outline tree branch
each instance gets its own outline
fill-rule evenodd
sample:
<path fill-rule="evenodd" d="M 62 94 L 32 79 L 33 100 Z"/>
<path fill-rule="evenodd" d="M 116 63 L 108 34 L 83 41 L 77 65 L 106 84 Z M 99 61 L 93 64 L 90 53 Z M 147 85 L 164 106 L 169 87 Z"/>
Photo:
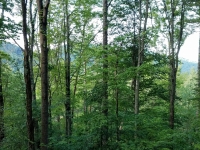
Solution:
<path fill-rule="evenodd" d="M 13 37 L 6 31 L 5 30 L 6 34 L 10 37 L 8 38 L 11 38 L 18 47 L 24 52 L 24 50 Z"/>
<path fill-rule="evenodd" d="M 113 0 L 110 0 L 110 1 L 107 7 L 109 7 L 111 4 Z"/>

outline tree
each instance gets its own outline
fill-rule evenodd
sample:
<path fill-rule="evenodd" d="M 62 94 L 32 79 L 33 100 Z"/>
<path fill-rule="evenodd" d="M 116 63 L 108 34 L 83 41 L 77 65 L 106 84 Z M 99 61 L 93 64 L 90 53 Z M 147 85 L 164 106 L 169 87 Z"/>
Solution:
<path fill-rule="evenodd" d="M 167 27 L 169 36 L 169 62 L 170 70 L 169 81 L 169 85 L 170 105 L 170 118 L 169 122 L 171 130 L 172 129 L 174 129 L 174 104 L 176 97 L 176 83 L 177 77 L 178 61 L 179 61 L 178 57 L 180 49 L 183 43 L 184 37 L 183 31 L 185 27 L 185 23 L 184 19 L 186 10 L 185 7 L 186 3 L 185 0 L 181 1 L 180 7 L 179 5 L 180 10 L 178 10 L 178 1 L 172 0 L 170 3 L 170 10 L 169 9 L 169 6 L 167 6 L 167 3 L 163 1 L 165 14 L 167 19 L 168 23 Z M 177 14 L 175 13 L 178 11 L 180 12 L 180 20 L 178 20 L 179 24 L 179 25 L 176 29 L 176 18 Z M 168 12 L 168 11 L 171 11 L 170 12 L 170 16 Z"/>
<path fill-rule="evenodd" d="M 6 0 L 4 0 L 0 2 L 0 8 L 1 12 L 0 17 L 1 15 L 0 22 L 0 44 L 1 46 L 3 42 L 4 43 L 7 38 L 7 35 L 6 37 L 5 33 L 7 30 L 12 30 L 13 28 L 14 27 L 10 25 L 11 21 L 12 20 L 8 20 L 5 16 L 6 11 L 7 12 L 11 13 L 11 10 L 13 6 L 11 5 L 12 1 Z M 4 123 L 4 118 L 3 120 L 4 112 L 4 101 L 3 90 L 2 73 L 2 61 L 4 53 L 2 52 L 1 51 L 0 62 L 0 144 L 1 144 L 5 136 Z"/>
<path fill-rule="evenodd" d="M 177 69 L 176 52 L 188 34 L 186 21 L 193 22 L 187 18 L 196 8 L 193 4 L 189 5 L 188 1 L 168 0 L 159 1 L 139 0 L 100 0 L 60 0 L 50 1 L 41 0 L 33 1 L 21 0 L 23 8 L 22 14 L 23 18 L 22 22 L 25 40 L 24 51 L 24 71 L 16 62 L 17 70 L 2 57 L 2 71 L 0 68 L 0 82 L 4 84 L 0 84 L 0 95 L 2 86 L 4 112 L 3 110 L 4 135 L 1 145 L 1 149 L 32 149 L 36 148 L 37 139 L 40 135 L 36 130 L 37 122 L 34 126 L 35 133 L 33 141 L 27 133 L 31 132 L 27 123 L 34 121 L 41 123 L 41 145 L 36 149 L 146 149 L 183 149 L 198 149 L 200 136 L 198 127 L 199 123 L 196 113 L 196 101 L 191 101 L 194 97 L 193 88 L 197 81 L 191 79 L 195 77 L 195 71 L 190 75 L 185 75 Z M 172 65 L 176 70 L 176 96 L 176 113 L 174 121 L 177 125 L 172 129 L 168 124 L 169 107 L 170 101 L 169 82 L 174 81 L 174 72 L 171 73 Z M 8 31 L 8 19 L 5 15 L 3 28 Z M 23 63 L 23 55 L 13 61 Z M 12 56 L 16 55 L 11 47 L 7 52 Z M 36 27 L 39 22 L 40 34 L 35 34 Z M 38 8 L 39 19 L 35 19 L 37 10 Z M 182 24 L 184 28 L 182 36 L 180 31 Z M 166 55 L 158 50 L 167 50 Z M 167 45 L 162 38 L 169 39 Z M 38 113 L 41 106 L 41 119 Z M 183 15 L 184 10 L 184 21 L 180 19 Z M 183 3 L 185 1 L 185 7 L 181 7 Z M 28 105 L 31 99 L 32 106 Z M 23 107 L 25 102 L 28 107 Z M 19 7 L 19 3 L 13 4 Z"/>
<path fill-rule="evenodd" d="M 4 120 L 3 118 L 4 114 L 3 116 L 4 112 L 4 101 L 3 92 L 2 77 L 2 56 L 0 56 L 0 146 L 3 140 L 5 135 L 4 132 Z"/>
<path fill-rule="evenodd" d="M 199 33 L 199 42 L 198 57 L 198 92 L 197 90 L 198 95 L 198 99 L 200 98 L 200 30 Z M 197 10 L 199 11 L 197 12 L 199 19 L 200 17 L 200 3 L 197 2 L 195 3 L 198 8 Z M 200 100 L 198 100 L 198 111 L 198 112 L 200 116 Z M 200 28 L 200 22 L 196 22 L 199 24 L 199 30 Z"/>
<path fill-rule="evenodd" d="M 198 56 L 198 72 L 197 76 L 198 74 L 197 79 L 197 83 L 198 81 L 197 88 L 197 92 L 198 106 L 198 110 L 197 110 L 200 117 L 200 99 L 199 101 L 200 95 L 200 31 L 199 32 L 199 41 Z M 200 4 L 199 6 L 199 17 L 200 15 Z M 200 29 L 200 27 L 198 28 Z"/>
<path fill-rule="evenodd" d="M 24 46 L 24 78 L 26 86 L 26 101 L 27 119 L 27 123 L 29 144 L 29 148 L 30 150 L 34 150 L 35 149 L 34 142 L 34 125 L 32 109 L 32 102 L 33 104 L 32 97 L 32 92 L 31 75 L 30 60 L 30 56 L 31 50 L 30 52 L 29 45 L 27 35 L 27 20 L 26 22 L 27 16 L 27 2 L 25 0 L 21 0 L 22 11 L 23 21 L 23 28 Z"/>
<path fill-rule="evenodd" d="M 147 0 L 145 3 L 145 12 L 142 13 L 142 0 L 140 0 L 139 3 L 139 24 L 138 31 L 139 29 L 138 37 L 139 35 L 138 40 L 138 44 L 137 65 L 138 69 L 140 67 L 144 58 L 142 57 L 144 57 L 145 43 L 146 37 L 147 23 L 148 15 L 149 5 L 149 1 Z M 139 112 L 139 88 L 140 76 L 139 71 L 136 76 L 135 87 L 135 99 L 134 97 L 135 105 L 135 114 L 138 114 Z M 144 19 L 144 23 L 142 20 L 143 13 L 145 14 Z M 143 28 L 142 26 L 143 24 Z"/>
<path fill-rule="evenodd" d="M 39 17 L 40 38 L 41 59 L 41 94 L 42 98 L 41 117 L 41 149 L 43 150 L 47 150 L 48 138 L 48 116 L 48 87 L 49 89 L 48 82 L 48 56 L 47 37 L 47 24 L 48 10 L 50 2 L 50 0 L 46 0 L 45 2 L 42 0 L 37 0 L 37 5 Z"/>
<path fill-rule="evenodd" d="M 4 106 L 3 92 L 2 87 L 2 58 L 0 58 L 0 145 L 3 140 L 5 135 L 4 134 L 4 122 L 3 120 Z M 4 29 L 3 28 L 4 15 L 5 3 L 2 3 L 1 17 L 0 24 L 0 30 Z M 1 44 L 1 40 L 0 42 Z"/>
<path fill-rule="evenodd" d="M 5 11 L 8 9 L 6 5 L 7 5 L 7 1 L 5 0 L 0 3 L 1 8 L 1 12 L 0 27 L 1 35 L 0 42 L 3 42 L 1 41 L 5 39 L 5 35 L 1 33 L 4 33 L 5 27 L 5 23 L 4 25 L 5 19 L 4 14 L 5 16 Z"/>
<path fill-rule="evenodd" d="M 186 12 L 188 11 L 187 7 L 186 3 L 187 4 L 185 0 L 179 1 L 175 0 L 167 1 L 163 0 L 161 5 L 157 6 L 161 8 L 161 12 L 165 15 L 159 15 L 163 18 L 160 18 L 162 22 L 161 23 L 161 31 L 165 34 L 164 36 L 167 40 L 168 44 L 167 49 L 168 61 L 169 75 L 168 80 L 169 78 L 169 126 L 171 130 L 172 134 L 171 135 L 171 141 L 174 141 L 174 137 L 173 135 L 174 131 L 175 119 L 175 100 L 178 99 L 177 94 L 176 96 L 177 82 L 177 77 L 179 62 L 179 54 L 181 47 L 183 44 L 185 39 L 189 33 L 190 30 L 186 30 L 187 25 L 185 21 L 186 19 L 187 14 Z M 175 145 L 172 142 L 170 146 L 170 149 L 173 149 Z"/>
<path fill-rule="evenodd" d="M 65 104 L 66 122 L 66 135 L 67 137 L 71 136 L 72 132 L 72 117 L 71 102 L 70 85 L 71 84 L 70 81 L 71 81 L 70 78 L 70 63 L 71 59 L 70 46 L 70 25 L 69 21 L 70 21 L 69 7 L 69 1 L 67 1 L 65 2 L 64 17 L 64 45 L 65 63 L 65 86 L 66 100 Z"/>
<path fill-rule="evenodd" d="M 102 112 L 105 117 L 106 120 L 107 120 L 108 114 L 108 62 L 107 58 L 108 52 L 108 19 L 107 20 L 108 12 L 108 2 L 107 0 L 103 0 L 103 90 L 102 107 Z M 106 122 L 102 128 L 101 142 L 102 148 L 107 148 L 108 140 L 108 126 L 107 121 Z"/>
<path fill-rule="evenodd" d="M 0 37 L 0 42 L 4 42 L 8 39 L 12 39 L 15 43 L 15 44 L 19 44 L 16 41 L 17 36 L 18 38 L 17 34 L 20 29 L 20 28 L 19 24 L 16 24 L 11 18 L 4 14 L 14 15 L 13 14 L 13 10 L 14 4 L 13 6 L 14 1 L 12 0 L 2 0 L 0 3 L 1 16 L 0 21 L 0 32 L 1 30 Z"/>

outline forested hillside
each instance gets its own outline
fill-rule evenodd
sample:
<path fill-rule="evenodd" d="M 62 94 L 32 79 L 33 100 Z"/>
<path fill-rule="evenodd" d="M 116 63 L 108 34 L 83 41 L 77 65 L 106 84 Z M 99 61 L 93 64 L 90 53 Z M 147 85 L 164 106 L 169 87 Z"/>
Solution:
<path fill-rule="evenodd" d="M 181 72 L 185 73 L 186 72 L 190 72 L 192 68 L 193 69 L 197 71 L 198 65 L 197 63 L 188 61 L 183 59 L 182 61 L 181 59 L 180 69 L 181 67 Z"/>
<path fill-rule="evenodd" d="M 200 1 L 186 0 L 131 0 L 53 0 L 38 0 L 34 1 L 18 0 L 2 0 L 0 4 L 0 127 L 0 150 L 99 150 L 196 150 L 200 149 L 200 134 L 199 130 L 200 122 L 200 62 L 194 63 L 179 59 L 179 53 L 186 38 L 194 32 L 200 22 Z M 25 44 L 21 47 L 17 40 L 20 34 Z M 7 42 L 12 40 L 17 46 Z"/>
<path fill-rule="evenodd" d="M 0 50 L 6 54 L 7 54 L 10 59 L 11 60 L 6 62 L 8 65 L 9 63 L 9 65 L 13 71 L 20 70 L 21 70 L 22 73 L 23 69 L 23 51 L 17 46 L 13 44 L 7 43 L 2 43 L 0 47 Z M 3 60 L 4 62 L 7 60 Z"/>

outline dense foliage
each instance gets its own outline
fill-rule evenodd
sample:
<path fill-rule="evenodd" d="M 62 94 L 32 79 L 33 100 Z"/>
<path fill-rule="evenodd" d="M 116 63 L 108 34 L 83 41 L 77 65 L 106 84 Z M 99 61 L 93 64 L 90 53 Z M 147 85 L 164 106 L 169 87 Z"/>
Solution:
<path fill-rule="evenodd" d="M 198 78 L 197 70 L 182 64 L 178 57 L 179 51 L 188 35 L 192 33 L 199 22 L 199 1 L 177 0 L 165 1 L 151 0 L 112 0 L 108 1 L 90 0 L 64 0 L 44 1 L 40 0 L 34 1 L 3 0 L 0 4 L 0 87 L 0 150 L 24 150 L 28 149 L 73 150 L 119 149 L 124 150 L 196 150 L 200 149 L 200 134 L 199 130 L 200 120 L 200 108 Z M 16 43 L 16 32 L 19 36 L 23 32 L 24 46 L 14 46 L 8 43 L 8 39 Z M 19 24 L 14 23 L 12 16 L 19 14 L 24 18 Z M 45 65 L 43 55 L 48 56 L 47 70 L 42 70 Z M 48 73 L 46 85 L 49 85 L 44 89 L 43 74 Z M 45 118 L 48 123 L 48 130 L 44 130 Z M 46 90 L 48 94 L 46 98 L 42 96 Z M 47 43 L 41 43 L 46 37 Z M 173 102 L 173 85 L 175 97 Z M 44 107 L 45 99 L 48 106 Z M 44 19 L 46 13 L 46 25 Z M 44 6 L 39 7 L 40 3 Z M 105 38 L 107 33 L 107 41 Z M 31 91 L 31 95 L 27 94 Z"/>

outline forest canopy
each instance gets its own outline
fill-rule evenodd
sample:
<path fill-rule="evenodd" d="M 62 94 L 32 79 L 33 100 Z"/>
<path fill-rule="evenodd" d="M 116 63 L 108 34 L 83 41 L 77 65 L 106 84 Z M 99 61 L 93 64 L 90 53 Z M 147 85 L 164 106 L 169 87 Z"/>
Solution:
<path fill-rule="evenodd" d="M 179 59 L 179 54 L 186 38 L 199 28 L 200 18 L 200 2 L 196 0 L 87 0 L 2 0 L 0 4 L 0 125 L 0 150 L 80 150 L 96 150 L 100 149 L 127 150 L 196 150 L 200 149 L 200 134 L 199 130 L 200 120 L 200 59 L 198 64 Z M 17 41 L 21 38 L 23 46 Z"/>

